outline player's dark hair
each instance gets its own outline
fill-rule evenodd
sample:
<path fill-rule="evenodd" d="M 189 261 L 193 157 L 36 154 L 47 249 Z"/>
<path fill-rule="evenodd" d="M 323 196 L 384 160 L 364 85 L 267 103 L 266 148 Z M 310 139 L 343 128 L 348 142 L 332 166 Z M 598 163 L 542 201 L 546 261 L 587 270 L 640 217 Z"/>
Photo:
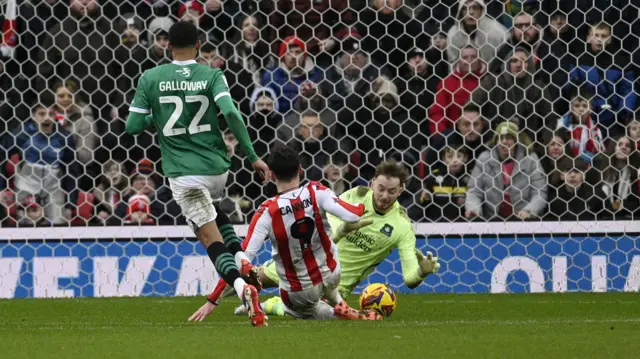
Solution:
<path fill-rule="evenodd" d="M 173 48 L 186 48 L 195 47 L 199 37 L 198 31 L 197 27 L 193 24 L 189 22 L 183 21 L 178 21 L 171 26 L 169 30 L 169 42 Z"/>
<path fill-rule="evenodd" d="M 403 186 L 408 182 L 409 178 L 409 173 L 405 167 L 401 164 L 393 160 L 389 160 L 381 163 L 376 167 L 374 178 L 376 178 L 379 176 L 385 176 L 391 178 L 397 178 L 400 180 L 400 184 Z"/>
<path fill-rule="evenodd" d="M 285 145 L 277 145 L 272 149 L 268 159 L 268 164 L 270 169 L 277 179 L 284 181 L 290 181 L 298 176 L 300 165 L 299 155 L 297 151 L 290 147 Z"/>

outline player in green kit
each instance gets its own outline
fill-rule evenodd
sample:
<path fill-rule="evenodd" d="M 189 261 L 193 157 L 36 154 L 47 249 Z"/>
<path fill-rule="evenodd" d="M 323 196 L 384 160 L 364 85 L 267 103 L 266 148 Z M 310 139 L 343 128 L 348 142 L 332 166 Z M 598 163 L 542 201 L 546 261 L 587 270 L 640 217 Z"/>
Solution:
<path fill-rule="evenodd" d="M 428 251 L 426 256 L 416 248 L 416 239 L 412 224 L 404 209 L 397 201 L 409 176 L 405 169 L 394 161 L 388 161 L 378 165 L 370 187 L 357 187 L 342 194 L 339 198 L 354 205 L 365 204 L 365 213 L 361 218 L 361 223 L 346 223 L 331 215 L 327 215 L 333 232 L 332 238 L 338 247 L 338 258 L 341 264 L 341 278 L 339 289 L 343 297 L 347 297 L 359 283 L 367 277 L 391 252 L 394 248 L 398 249 L 400 257 L 404 282 L 410 288 L 415 288 L 430 274 L 438 272 L 440 265 L 436 257 Z M 278 285 L 278 278 L 273 260 L 270 260 L 260 267 L 261 282 L 264 287 L 274 287 Z M 268 315 L 285 315 L 298 316 L 286 308 L 278 297 L 273 297 L 261 305 Z M 214 310 L 217 299 L 210 296 L 208 301 L 192 315 L 191 320 L 202 320 Z M 254 256 L 263 243 L 245 243 L 245 251 L 250 258 Z M 247 310 L 241 307 L 236 309 L 236 314 L 244 314 Z"/>
<path fill-rule="evenodd" d="M 258 292 L 260 288 L 257 268 L 253 267 L 242 250 L 241 244 L 226 214 L 220 211 L 215 204 L 224 196 L 230 161 L 218 122 L 223 117 L 255 169 L 268 181 L 270 176 L 269 168 L 255 153 L 243 119 L 231 99 L 226 79 L 221 71 L 197 63 L 195 58 L 200 47 L 197 28 L 189 22 L 176 22 L 169 30 L 169 45 L 175 61 L 146 71 L 141 75 L 126 125 L 126 133 L 136 135 L 153 126 L 157 129 L 162 158 L 162 168 L 169 181 L 173 196 L 199 240 L 205 248 L 218 273 L 226 282 L 231 284 L 248 310 L 251 323 L 255 326 L 266 326 L 266 317 L 260 307 Z"/>

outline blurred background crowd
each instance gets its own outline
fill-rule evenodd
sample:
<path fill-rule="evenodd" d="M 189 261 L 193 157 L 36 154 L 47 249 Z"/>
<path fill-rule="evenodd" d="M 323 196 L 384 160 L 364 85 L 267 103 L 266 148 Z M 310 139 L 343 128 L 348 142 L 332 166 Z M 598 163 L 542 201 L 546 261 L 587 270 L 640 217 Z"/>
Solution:
<path fill-rule="evenodd" d="M 321 181 L 339 194 L 355 186 L 368 185 L 377 164 L 386 159 L 395 159 L 411 170 L 412 176 L 399 200 L 413 221 L 472 221 L 633 219 L 640 214 L 640 113 L 638 109 L 640 26 L 637 0 L 236 0 L 17 0 L 16 19 L 5 3 L 5 25 L 0 64 L 0 221 L 2 226 L 185 224 L 161 170 L 161 156 L 153 131 L 134 138 L 123 130 L 138 79 L 145 70 L 172 61 L 168 46 L 168 28 L 176 21 L 191 21 L 201 29 L 199 63 L 224 70 L 234 100 L 244 115 L 258 155 L 265 155 L 275 143 L 286 143 L 300 150 L 306 179 Z M 260 186 L 224 123 L 222 129 L 232 161 L 227 197 L 220 205 L 236 223 L 248 223 L 256 206 L 275 193 L 275 185 Z"/>

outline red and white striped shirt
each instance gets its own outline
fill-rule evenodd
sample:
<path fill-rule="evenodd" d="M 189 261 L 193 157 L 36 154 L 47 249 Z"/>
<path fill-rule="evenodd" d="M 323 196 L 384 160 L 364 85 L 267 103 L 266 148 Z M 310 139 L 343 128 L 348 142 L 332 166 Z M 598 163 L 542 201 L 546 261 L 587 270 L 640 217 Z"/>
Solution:
<path fill-rule="evenodd" d="M 338 266 L 337 248 L 330 238 L 330 228 L 327 222 L 325 213 L 329 212 L 347 222 L 357 222 L 364 213 L 364 205 L 355 206 L 341 200 L 328 188 L 316 182 L 310 182 L 309 184 L 286 192 L 264 202 L 256 212 L 251 222 L 245 243 L 263 242 L 268 237 L 272 244 L 272 254 L 280 281 L 280 288 L 290 292 L 295 292 L 307 289 L 322 283 L 327 276 L 335 271 Z"/>

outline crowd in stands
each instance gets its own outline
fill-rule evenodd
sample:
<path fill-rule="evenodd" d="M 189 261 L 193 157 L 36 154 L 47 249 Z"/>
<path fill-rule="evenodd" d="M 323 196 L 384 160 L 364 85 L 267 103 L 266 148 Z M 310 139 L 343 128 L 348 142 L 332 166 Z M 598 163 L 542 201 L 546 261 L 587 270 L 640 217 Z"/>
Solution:
<path fill-rule="evenodd" d="M 595 220 L 634 219 L 640 215 L 640 111 L 637 106 L 640 81 L 640 27 L 638 3 L 633 0 L 592 1 L 510 0 L 225 0 L 19 0 L 15 47 L 0 53 L 0 226 L 185 224 L 162 173 L 160 152 L 154 130 L 133 138 L 125 133 L 125 121 L 140 75 L 146 70 L 172 61 L 168 45 L 168 28 L 177 21 L 191 21 L 201 30 L 198 63 L 224 70 L 232 97 L 245 118 L 258 155 L 264 156 L 276 143 L 286 143 L 300 151 L 305 179 L 320 181 L 339 194 L 355 186 L 367 186 L 378 163 L 393 158 L 411 170 L 412 177 L 399 200 L 413 221 Z M 274 185 L 260 185 L 231 133 L 222 127 L 232 165 L 227 196 L 219 206 L 237 223 L 248 223 L 256 206 L 276 192 Z"/>

